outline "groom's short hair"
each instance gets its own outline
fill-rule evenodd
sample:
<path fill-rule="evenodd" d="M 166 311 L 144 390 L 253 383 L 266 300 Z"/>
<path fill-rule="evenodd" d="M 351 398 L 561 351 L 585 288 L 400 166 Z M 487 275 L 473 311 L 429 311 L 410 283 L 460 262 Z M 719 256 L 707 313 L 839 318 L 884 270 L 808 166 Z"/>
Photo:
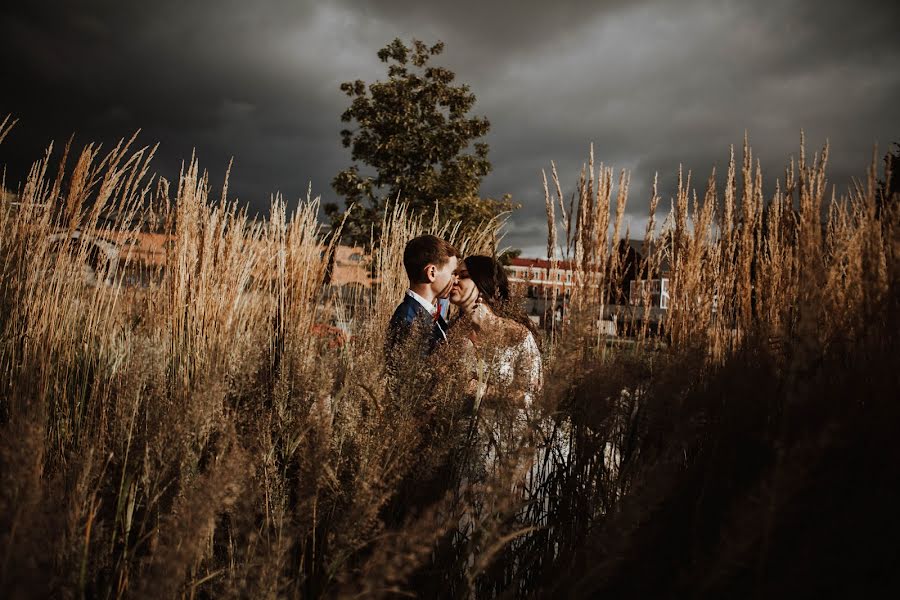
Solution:
<path fill-rule="evenodd" d="M 450 257 L 457 257 L 458 253 L 454 247 L 446 241 L 434 235 L 423 235 L 410 240 L 406 245 L 403 257 L 404 266 L 411 283 L 426 283 L 425 269 L 430 263 L 440 268 L 444 266 Z"/>

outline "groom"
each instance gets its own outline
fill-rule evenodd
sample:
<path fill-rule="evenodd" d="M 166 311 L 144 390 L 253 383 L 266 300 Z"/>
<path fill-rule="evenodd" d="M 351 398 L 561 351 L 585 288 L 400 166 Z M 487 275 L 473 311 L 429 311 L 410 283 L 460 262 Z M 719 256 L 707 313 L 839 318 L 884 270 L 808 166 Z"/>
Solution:
<path fill-rule="evenodd" d="M 432 235 L 423 235 L 409 241 L 405 247 L 403 262 L 410 283 L 403 300 L 396 309 L 389 323 L 387 341 L 387 349 L 389 362 L 402 344 L 412 343 L 423 355 L 432 353 L 438 345 L 446 342 L 448 325 L 440 314 L 437 300 L 447 298 L 456 280 L 455 272 L 457 267 L 458 254 L 454 247 L 444 240 Z"/>

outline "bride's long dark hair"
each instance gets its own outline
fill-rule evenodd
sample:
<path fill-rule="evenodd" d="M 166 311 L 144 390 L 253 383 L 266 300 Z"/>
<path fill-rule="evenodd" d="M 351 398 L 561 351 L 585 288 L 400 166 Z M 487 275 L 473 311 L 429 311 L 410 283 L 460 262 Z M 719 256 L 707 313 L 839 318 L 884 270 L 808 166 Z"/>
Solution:
<path fill-rule="evenodd" d="M 534 324 L 525 312 L 521 305 L 512 298 L 508 277 L 502 264 L 493 257 L 482 255 L 473 255 L 463 259 L 470 277 L 480 293 L 481 298 L 492 310 L 496 315 L 513 320 L 519 323 L 532 333 L 537 343 L 541 345 L 541 338 Z"/>

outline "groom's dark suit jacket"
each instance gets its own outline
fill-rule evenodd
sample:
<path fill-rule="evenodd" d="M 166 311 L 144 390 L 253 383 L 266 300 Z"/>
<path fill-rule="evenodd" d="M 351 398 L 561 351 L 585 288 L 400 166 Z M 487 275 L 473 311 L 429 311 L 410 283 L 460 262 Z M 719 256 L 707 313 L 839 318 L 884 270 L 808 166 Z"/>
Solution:
<path fill-rule="evenodd" d="M 448 329 L 448 323 L 440 316 L 435 320 L 425 307 L 409 295 L 405 295 L 404 299 L 397 307 L 389 323 L 386 349 L 389 359 L 399 345 L 403 345 L 413 336 L 419 339 L 414 343 L 421 349 L 422 356 L 432 353 L 438 345 L 445 341 L 444 334 Z"/>

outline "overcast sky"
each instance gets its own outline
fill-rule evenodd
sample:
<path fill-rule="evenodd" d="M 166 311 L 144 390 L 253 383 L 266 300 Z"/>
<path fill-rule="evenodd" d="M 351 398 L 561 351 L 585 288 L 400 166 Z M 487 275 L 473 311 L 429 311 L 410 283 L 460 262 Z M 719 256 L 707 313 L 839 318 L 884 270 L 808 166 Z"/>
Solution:
<path fill-rule="evenodd" d="M 492 2 L 468 0 L 430 3 L 410 0 L 309 2 L 208 0 L 139 2 L 84 0 L 77 2 L 31 1 L 0 9 L 0 116 L 11 112 L 20 122 L 0 148 L 0 164 L 8 165 L 7 185 L 13 187 L 51 139 L 111 142 L 140 128 L 142 143 L 161 143 L 154 170 L 172 179 L 193 148 L 217 183 L 233 155 L 231 191 L 262 212 L 275 190 L 291 200 L 304 196 L 308 183 L 324 201 L 339 201 L 329 184 L 335 174 L 350 164 L 349 150 L 340 147 L 340 115 L 348 103 L 338 84 L 355 78 L 370 82 L 387 76 L 375 53 L 395 37 L 446 42 L 439 60 L 477 95 L 474 113 L 489 118 L 492 173 L 483 181 L 482 194 L 497 197 L 508 192 L 524 207 L 512 217 L 505 243 L 539 256 L 546 240 L 541 171 L 555 159 L 567 189 L 572 190 L 591 141 L 598 161 L 633 172 L 628 214 L 634 229 L 642 226 L 652 174 L 659 171 L 663 198 L 671 196 L 679 163 L 704 182 L 713 164 L 725 168 L 730 144 L 740 145 L 746 129 L 769 186 L 798 147 L 800 129 L 805 130 L 810 152 L 831 141 L 830 181 L 845 190 L 852 176 L 862 176 L 876 142 L 882 152 L 900 138 L 900 18 L 897 1 L 614 1 Z"/>

